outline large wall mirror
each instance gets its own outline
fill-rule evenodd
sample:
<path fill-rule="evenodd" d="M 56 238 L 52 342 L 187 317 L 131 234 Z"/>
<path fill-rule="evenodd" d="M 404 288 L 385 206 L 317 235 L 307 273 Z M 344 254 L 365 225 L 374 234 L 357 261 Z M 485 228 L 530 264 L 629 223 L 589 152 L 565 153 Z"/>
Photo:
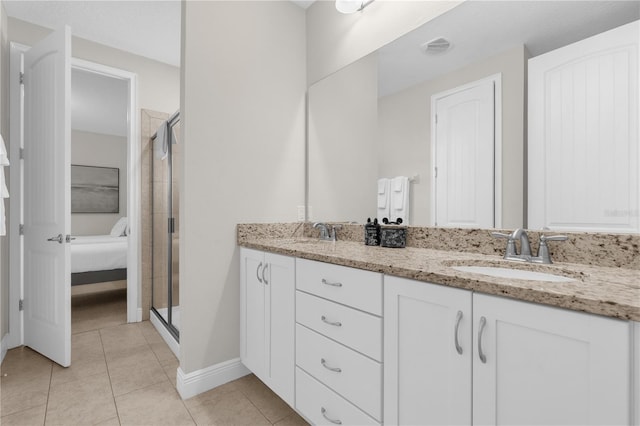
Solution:
<path fill-rule="evenodd" d="M 363 222 L 369 217 L 376 217 L 380 203 L 380 178 L 409 177 L 408 224 L 419 226 L 454 226 L 515 228 L 527 225 L 527 62 L 531 58 L 639 19 L 640 9 L 637 2 L 613 1 L 467 1 L 388 45 L 312 85 L 308 94 L 308 209 L 310 220 Z M 451 152 L 441 146 L 441 140 L 476 140 L 483 131 L 493 140 L 490 147 L 459 144 Z M 449 203 L 464 206 L 461 212 L 449 212 L 450 222 L 442 223 L 439 208 Z M 479 222 L 477 209 L 489 208 L 491 213 Z M 455 127 L 459 117 L 465 117 L 471 124 Z M 482 115 L 479 105 L 491 112 L 492 116 Z M 451 100 L 463 92 L 470 97 Z M 485 94 L 490 103 L 478 99 Z M 435 41 L 427 50 L 426 44 Z"/>

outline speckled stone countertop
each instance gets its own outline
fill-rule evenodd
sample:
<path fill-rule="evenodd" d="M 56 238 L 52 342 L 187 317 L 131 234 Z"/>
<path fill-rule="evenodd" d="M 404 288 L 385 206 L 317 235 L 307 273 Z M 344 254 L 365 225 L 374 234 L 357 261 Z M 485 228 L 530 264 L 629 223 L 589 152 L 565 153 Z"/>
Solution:
<path fill-rule="evenodd" d="M 408 247 L 399 249 L 367 246 L 360 242 L 346 240 L 333 242 L 320 241 L 316 238 L 309 238 L 299 224 L 284 224 L 279 226 L 248 224 L 238 226 L 238 245 L 245 247 L 296 257 L 362 269 L 400 277 L 471 290 L 479 292 L 628 320 L 640 321 L 640 271 L 636 269 L 595 265 L 579 263 L 557 262 L 550 265 L 523 263 L 503 260 L 499 255 L 474 252 L 442 250 L 418 247 Z M 549 273 L 575 279 L 569 282 L 534 281 L 502 278 L 455 270 L 451 266 L 495 266 Z"/>

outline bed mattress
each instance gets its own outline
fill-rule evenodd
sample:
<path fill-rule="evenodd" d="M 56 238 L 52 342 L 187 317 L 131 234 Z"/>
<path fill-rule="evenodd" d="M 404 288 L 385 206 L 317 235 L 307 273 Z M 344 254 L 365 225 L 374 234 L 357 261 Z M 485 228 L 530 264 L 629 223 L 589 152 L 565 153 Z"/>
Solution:
<path fill-rule="evenodd" d="M 71 272 L 73 273 L 119 269 L 127 267 L 127 236 L 116 237 L 108 235 L 103 235 L 99 236 L 77 236 L 71 243 Z"/>

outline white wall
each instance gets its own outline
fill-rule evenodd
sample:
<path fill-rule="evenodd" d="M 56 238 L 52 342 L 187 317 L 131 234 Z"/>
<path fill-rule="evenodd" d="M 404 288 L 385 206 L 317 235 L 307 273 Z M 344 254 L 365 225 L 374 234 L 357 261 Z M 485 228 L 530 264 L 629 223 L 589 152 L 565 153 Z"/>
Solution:
<path fill-rule="evenodd" d="M 359 223 L 365 222 L 367 217 L 376 217 L 376 181 L 378 177 L 378 154 L 376 147 L 378 113 L 377 70 L 377 56 L 374 52 L 311 86 L 308 93 L 308 108 L 309 204 L 312 215 L 309 220 L 328 221 L 355 221 Z"/>
<path fill-rule="evenodd" d="M 401 0 L 385 1 L 378 0 L 373 2 L 361 12 L 347 15 L 336 12 L 334 1 L 317 1 L 307 10 L 307 76 L 309 85 L 376 50 L 380 47 L 390 42 L 429 21 L 463 2 L 461 1 L 405 1 Z"/>
<path fill-rule="evenodd" d="M 75 165 L 82 165 L 119 168 L 119 200 L 120 212 L 116 214 L 94 213 L 89 214 L 71 213 L 71 229 L 72 235 L 108 235 L 112 227 L 119 218 L 127 215 L 127 138 L 118 136 L 101 134 L 76 130 L 72 130 L 71 141 L 71 163 Z"/>
<path fill-rule="evenodd" d="M 239 259 L 236 244 L 236 224 L 242 222 L 296 221 L 296 205 L 304 205 L 305 72 L 305 11 L 288 1 L 217 1 L 213 2 L 183 2 L 182 94 L 181 98 L 183 155 L 180 180 L 181 232 L 180 259 L 181 306 L 180 367 L 186 374 L 239 356 Z"/>
<path fill-rule="evenodd" d="M 179 68 L 80 38 L 72 37 L 72 57 L 90 61 L 136 73 L 138 77 L 138 107 L 162 112 L 173 113 L 179 108 L 180 90 L 180 72 Z M 9 17 L 9 40 L 30 46 L 34 44 L 49 34 L 52 30 Z"/>
<path fill-rule="evenodd" d="M 502 158 L 503 188 L 502 228 L 517 228 L 523 226 L 524 186 L 525 168 L 524 164 L 526 97 L 526 68 L 529 55 L 525 47 L 520 46 L 468 66 L 441 77 L 412 87 L 398 93 L 381 98 L 379 102 L 379 176 L 388 176 L 420 174 L 420 181 L 412 185 L 412 203 L 410 215 L 413 224 L 426 226 L 431 222 L 430 214 L 431 180 L 432 172 L 429 167 L 431 163 L 430 129 L 431 105 L 431 95 L 484 78 L 497 73 L 502 73 Z"/>

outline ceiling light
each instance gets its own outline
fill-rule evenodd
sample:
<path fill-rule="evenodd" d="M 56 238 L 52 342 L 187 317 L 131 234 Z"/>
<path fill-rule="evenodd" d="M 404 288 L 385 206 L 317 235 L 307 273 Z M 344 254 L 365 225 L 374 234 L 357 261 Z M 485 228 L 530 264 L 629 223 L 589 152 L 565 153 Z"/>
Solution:
<path fill-rule="evenodd" d="M 336 0 L 335 5 L 337 10 L 342 13 L 346 14 L 350 14 L 359 11 L 363 9 L 375 0 Z"/>

